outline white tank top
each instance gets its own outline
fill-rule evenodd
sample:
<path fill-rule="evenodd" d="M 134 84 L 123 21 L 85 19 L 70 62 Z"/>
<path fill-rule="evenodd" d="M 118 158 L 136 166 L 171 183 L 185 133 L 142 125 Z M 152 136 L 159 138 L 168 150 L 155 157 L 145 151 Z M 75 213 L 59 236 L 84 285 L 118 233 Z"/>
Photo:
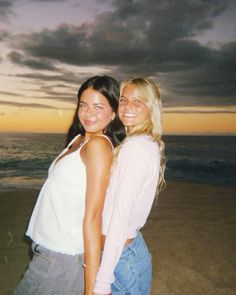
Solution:
<path fill-rule="evenodd" d="M 48 177 L 41 190 L 34 208 L 26 234 L 28 236 L 36 243 L 50 250 L 66 254 L 73 255 L 84 253 L 83 242 L 83 221 L 85 206 L 86 178 L 86 168 L 81 158 L 80 153 L 81 148 L 88 141 L 86 141 L 75 151 L 62 157 L 57 163 L 58 158 L 68 151 L 68 147 L 81 135 L 77 135 L 54 161 L 49 168 Z M 104 136 L 110 141 L 108 137 Z"/>

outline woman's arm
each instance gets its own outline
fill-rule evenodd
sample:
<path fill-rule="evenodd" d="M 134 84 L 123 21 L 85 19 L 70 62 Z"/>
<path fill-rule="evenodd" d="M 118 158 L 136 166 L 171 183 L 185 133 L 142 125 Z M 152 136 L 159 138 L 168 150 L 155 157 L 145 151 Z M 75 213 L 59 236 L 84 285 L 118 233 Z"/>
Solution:
<path fill-rule="evenodd" d="M 87 181 L 86 188 L 85 214 L 83 224 L 84 251 L 85 275 L 85 295 L 93 294 L 93 290 L 97 271 L 100 263 L 101 243 L 101 228 L 102 212 L 105 194 L 109 176 L 112 159 L 112 148 L 108 140 L 103 137 L 95 137 L 90 139 L 85 148 L 84 155 L 84 160 L 86 168 L 86 177 Z"/>

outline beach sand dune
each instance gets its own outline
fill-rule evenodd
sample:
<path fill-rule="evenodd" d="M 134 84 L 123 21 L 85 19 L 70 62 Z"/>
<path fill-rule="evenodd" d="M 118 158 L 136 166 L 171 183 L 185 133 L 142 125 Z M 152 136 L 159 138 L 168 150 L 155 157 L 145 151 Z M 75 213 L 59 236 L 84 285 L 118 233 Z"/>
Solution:
<path fill-rule="evenodd" d="M 179 182 L 168 182 L 166 190 L 161 193 L 157 206 L 153 208 L 149 220 L 142 231 L 152 254 L 153 262 L 153 272 L 152 295 L 236 295 L 236 188 L 211 186 Z M 0 295 L 7 295 L 11 294 L 29 262 L 29 246 L 24 237 L 25 229 L 37 196 L 38 191 L 29 190 L 25 191 L 0 192 L 0 199 Z"/>

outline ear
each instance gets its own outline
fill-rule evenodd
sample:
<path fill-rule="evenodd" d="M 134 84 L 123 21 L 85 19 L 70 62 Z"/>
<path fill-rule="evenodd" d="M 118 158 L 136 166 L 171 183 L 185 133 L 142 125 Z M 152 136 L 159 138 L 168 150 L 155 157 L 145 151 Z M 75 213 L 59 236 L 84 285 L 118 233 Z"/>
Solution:
<path fill-rule="evenodd" d="M 116 115 L 114 112 L 112 114 L 111 121 L 113 121 L 115 119 Z"/>

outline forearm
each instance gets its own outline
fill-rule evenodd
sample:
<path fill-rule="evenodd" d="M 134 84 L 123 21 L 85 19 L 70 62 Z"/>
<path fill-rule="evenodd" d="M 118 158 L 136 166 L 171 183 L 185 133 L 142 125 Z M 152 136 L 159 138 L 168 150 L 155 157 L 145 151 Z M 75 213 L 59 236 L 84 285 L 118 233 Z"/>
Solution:
<path fill-rule="evenodd" d="M 96 276 L 99 266 L 100 262 L 101 248 L 101 234 L 100 223 L 101 223 L 98 217 L 88 218 L 85 217 L 84 222 L 83 230 L 84 230 L 84 267 L 85 289 L 85 295 L 89 295 L 93 294 L 93 292 L 95 281 Z"/>

